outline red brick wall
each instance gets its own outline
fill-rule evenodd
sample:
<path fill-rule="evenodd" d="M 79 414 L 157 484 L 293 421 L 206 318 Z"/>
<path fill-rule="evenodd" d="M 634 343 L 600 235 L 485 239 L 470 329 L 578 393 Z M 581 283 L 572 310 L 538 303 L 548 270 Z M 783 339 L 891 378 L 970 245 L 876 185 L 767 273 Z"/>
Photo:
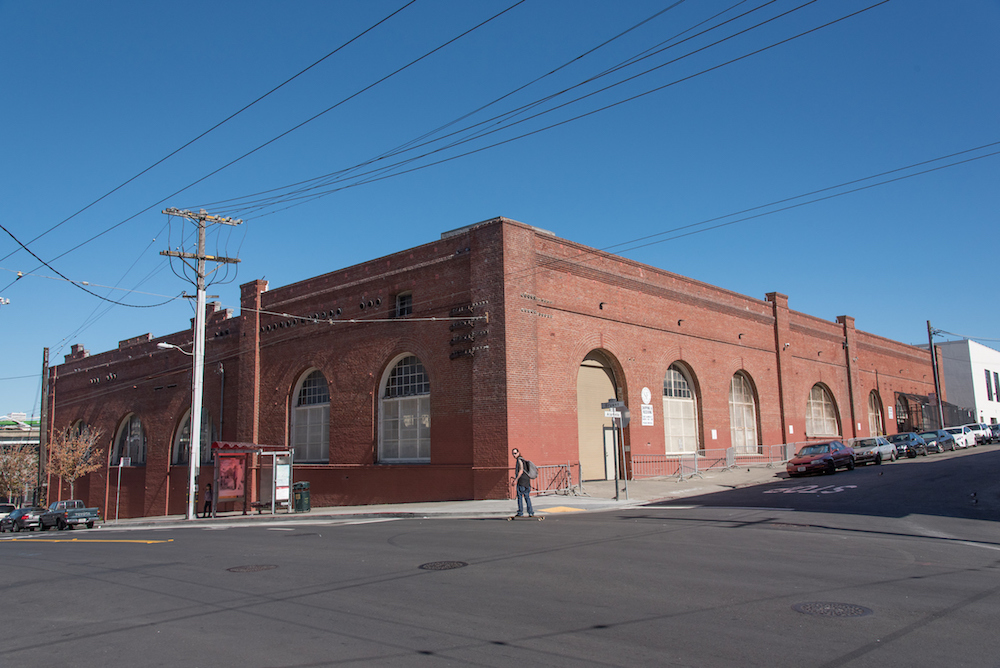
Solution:
<path fill-rule="evenodd" d="M 539 465 L 578 461 L 576 382 L 580 363 L 590 351 L 601 351 L 610 361 L 623 399 L 634 415 L 625 437 L 633 453 L 664 453 L 662 383 L 669 365 L 680 362 L 690 371 L 698 399 L 701 443 L 710 450 L 730 445 L 728 392 L 733 373 L 744 371 L 756 390 L 761 441 L 767 445 L 805 440 L 806 401 L 813 384 L 822 383 L 835 399 L 844 436 L 868 435 L 867 394 L 877 389 L 884 407 L 893 405 L 896 392 L 924 394 L 934 391 L 928 352 L 858 331 L 849 315 L 832 322 L 789 310 L 787 297 L 776 292 L 761 301 L 576 244 L 512 221 L 498 219 L 473 226 L 435 242 L 273 290 L 262 280 L 243 285 L 239 316 L 209 307 L 204 402 L 218 429 L 222 404 L 222 439 L 289 446 L 290 405 L 297 382 L 312 367 L 323 371 L 331 394 L 329 464 L 298 463 L 294 478 L 310 481 L 313 506 L 474 498 L 507 498 L 511 447 L 518 447 Z M 56 427 L 62 428 L 79 419 L 101 430 L 108 445 L 125 416 L 135 411 L 146 426 L 147 465 L 122 471 L 121 517 L 184 513 L 187 468 L 170 466 L 170 448 L 181 419 L 190 406 L 191 357 L 155 347 L 159 340 L 190 347 L 191 329 L 155 339 L 148 334 L 123 340 L 119 349 L 90 356 L 79 346 L 50 374 Z M 376 463 L 379 386 L 389 364 L 405 352 L 419 356 L 431 382 L 431 464 L 383 465 Z M 94 473 L 78 486 L 87 502 L 114 514 L 117 468 Z M 651 389 L 654 426 L 640 424 L 640 389 Z M 394 319 L 395 296 L 412 291 L 413 315 Z M 212 467 L 204 467 L 199 487 L 211 478 Z M 884 425 L 893 433 L 896 423 L 884 415 Z"/>

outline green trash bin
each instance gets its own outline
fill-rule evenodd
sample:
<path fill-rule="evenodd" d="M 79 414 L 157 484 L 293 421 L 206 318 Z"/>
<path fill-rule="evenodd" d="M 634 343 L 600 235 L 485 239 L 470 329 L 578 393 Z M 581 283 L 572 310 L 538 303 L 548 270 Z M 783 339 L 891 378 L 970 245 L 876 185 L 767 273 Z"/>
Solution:
<path fill-rule="evenodd" d="M 295 512 L 308 512 L 311 510 L 310 489 L 310 483 L 307 481 L 293 483 L 294 508 Z"/>

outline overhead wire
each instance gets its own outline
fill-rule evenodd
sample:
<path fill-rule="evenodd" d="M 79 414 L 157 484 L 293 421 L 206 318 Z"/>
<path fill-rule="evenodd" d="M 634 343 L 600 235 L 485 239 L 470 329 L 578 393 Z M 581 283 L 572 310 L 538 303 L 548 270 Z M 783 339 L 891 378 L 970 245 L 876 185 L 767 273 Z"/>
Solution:
<path fill-rule="evenodd" d="M 127 185 L 131 183 L 249 109 L 362 37 L 415 3 L 418 0 L 410 0 L 406 4 L 353 37 L 311 64 L 236 111 L 139 172 L 58 223 L 49 228 L 26 243 L 30 244 L 35 242 L 105 199 Z M 14 251 L 1 258 L 0 262 L 6 261 Z"/>
<path fill-rule="evenodd" d="M 366 172 L 361 175 L 368 178 L 309 195 L 305 200 L 310 201 L 344 190 L 415 172 L 479 153 L 559 127 L 628 103 L 759 54 L 841 22 L 890 2 L 892 0 L 881 0 L 871 5 L 820 25 L 718 64 L 614 102 L 560 121 L 454 155 L 386 175 L 377 175 L 372 172 Z M 596 91 L 530 117 L 513 122 L 508 127 L 519 124 L 591 96 L 620 84 L 614 84 L 600 91 Z M 402 161 L 397 165 L 405 165 L 441 152 L 454 146 L 429 151 L 419 156 Z M 731 35 L 696 51 L 701 51 L 732 38 Z M 790 11 L 795 11 L 818 0 L 810 1 Z M 280 210 L 285 210 L 299 204 L 293 204 Z M 486 134 L 492 134 L 501 130 L 495 129 Z M 736 34 L 744 34 L 745 30 Z"/>

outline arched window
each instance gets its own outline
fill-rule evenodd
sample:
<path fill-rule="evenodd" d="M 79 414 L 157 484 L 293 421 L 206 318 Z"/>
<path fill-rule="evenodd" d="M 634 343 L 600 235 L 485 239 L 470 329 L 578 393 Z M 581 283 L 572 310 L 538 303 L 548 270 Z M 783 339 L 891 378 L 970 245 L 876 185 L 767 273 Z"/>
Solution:
<path fill-rule="evenodd" d="M 839 423 L 835 406 L 829 391 L 823 385 L 817 384 L 811 389 L 807 403 L 806 426 L 806 435 L 822 437 L 839 436 Z"/>
<path fill-rule="evenodd" d="M 123 457 L 129 457 L 132 465 L 144 465 L 146 461 L 146 438 L 140 418 L 134 413 L 127 416 L 119 428 L 115 441 L 115 454 L 112 464 L 117 465 Z"/>
<path fill-rule="evenodd" d="M 181 426 L 176 432 L 172 449 L 171 463 L 175 465 L 188 465 L 190 448 L 190 424 L 191 412 L 189 408 L 182 421 Z M 207 463 L 211 461 L 211 444 L 215 439 L 214 425 L 208 412 L 202 410 L 202 426 L 200 447 L 202 463 Z"/>
<path fill-rule="evenodd" d="M 666 453 L 693 453 L 700 449 L 698 430 L 696 397 L 686 370 L 679 365 L 675 364 L 669 367 L 664 379 L 663 404 Z"/>
<path fill-rule="evenodd" d="M 329 462 L 329 418 L 330 400 L 327 382 L 322 372 L 316 369 L 304 375 L 295 390 L 291 419 L 291 444 L 296 462 Z"/>
<path fill-rule="evenodd" d="M 405 355 L 392 365 L 383 378 L 380 393 L 380 421 L 378 451 L 379 463 L 430 463 L 430 383 L 424 367 L 417 356 Z"/>
<path fill-rule="evenodd" d="M 737 454 L 758 454 L 759 450 L 756 403 L 752 386 L 749 379 L 743 372 L 734 374 L 732 378 L 729 396 L 729 402 L 731 425 L 731 440 Z"/>
<path fill-rule="evenodd" d="M 870 433 L 872 436 L 885 435 L 884 423 L 882 413 L 882 404 L 877 391 L 873 390 L 869 393 L 868 404 L 868 414 Z"/>

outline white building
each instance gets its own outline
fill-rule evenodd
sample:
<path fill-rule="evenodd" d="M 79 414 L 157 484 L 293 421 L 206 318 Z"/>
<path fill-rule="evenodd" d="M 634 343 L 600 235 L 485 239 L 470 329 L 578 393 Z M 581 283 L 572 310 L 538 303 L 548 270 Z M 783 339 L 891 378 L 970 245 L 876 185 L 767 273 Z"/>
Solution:
<path fill-rule="evenodd" d="M 935 343 L 942 351 L 942 364 L 948 401 L 955 405 L 973 410 L 979 422 L 992 423 L 1000 422 L 1000 351 L 969 340 Z"/>

